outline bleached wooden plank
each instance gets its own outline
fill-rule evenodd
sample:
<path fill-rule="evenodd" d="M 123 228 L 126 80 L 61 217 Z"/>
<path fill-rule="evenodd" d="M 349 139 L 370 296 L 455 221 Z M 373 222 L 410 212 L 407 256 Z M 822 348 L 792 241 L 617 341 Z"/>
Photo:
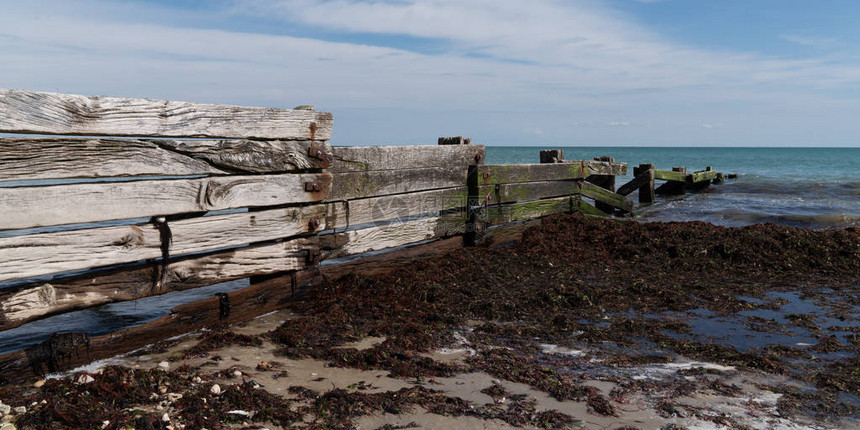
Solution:
<path fill-rule="evenodd" d="M 147 99 L 73 95 L 5 89 L 0 89 L 0 132 L 33 134 L 174 137 L 197 137 L 301 140 L 328 140 L 331 135 L 333 121 L 331 113 L 302 109 L 297 110 L 205 104 Z"/>
<path fill-rule="evenodd" d="M 460 166 L 464 168 L 471 164 L 483 164 L 485 157 L 485 147 L 481 145 L 439 145 L 435 146 L 371 146 L 333 147 L 333 162 L 330 172 L 357 172 L 377 170 L 390 170 L 447 166 Z"/>
<path fill-rule="evenodd" d="M 162 257 L 160 233 L 152 223 L 146 225 L 108 227 L 0 238 L 0 281 L 26 278 L 54 273 L 114 265 Z M 167 222 L 172 236 L 172 243 L 169 249 L 170 255 L 177 256 L 204 251 L 227 248 L 314 232 L 309 225 L 312 218 L 317 217 L 321 222 L 325 211 L 324 205 L 314 205 L 306 207 L 279 209 L 205 217 L 199 217 Z"/>
<path fill-rule="evenodd" d="M 256 207 L 320 201 L 325 198 L 331 181 L 331 175 L 326 173 L 256 176 L 239 176 L 190 179 L 134 181 L 135 182 L 74 184 L 38 187 L 0 188 L 0 229 L 17 229 L 75 223 L 82 223 L 228 209 L 247 207 Z M 320 191 L 311 192 L 305 191 L 305 182 L 315 182 L 320 184 Z"/>
<path fill-rule="evenodd" d="M 28 322 L 56 314 L 117 302 L 132 300 L 254 276 L 304 269 L 308 267 L 308 253 L 318 253 L 318 238 L 310 237 L 268 244 L 251 246 L 213 254 L 180 258 L 170 263 L 163 283 L 154 283 L 160 276 L 160 264 L 93 272 L 74 277 L 12 287 L 0 290 L 0 331 L 11 329 Z"/>
<path fill-rule="evenodd" d="M 333 173 L 332 189 L 328 196 L 326 201 L 333 201 L 380 196 L 444 188 L 461 187 L 467 185 L 468 166 L 447 166 L 445 167 L 431 167 L 408 169 Z"/>
<path fill-rule="evenodd" d="M 460 187 L 385 196 L 328 203 L 326 215 L 326 229 L 342 229 L 347 227 L 424 215 L 431 215 L 436 212 L 466 207 L 468 191 L 466 186 Z"/>
<path fill-rule="evenodd" d="M 465 233 L 466 220 L 464 214 L 456 213 L 437 217 L 432 217 L 351 231 L 323 236 L 320 237 L 320 246 L 325 260 L 401 246 L 435 238 L 446 237 Z"/>
<path fill-rule="evenodd" d="M 205 160 L 217 167 L 236 172 L 259 173 L 276 173 L 307 169 L 329 168 L 332 150 L 330 145 L 323 141 L 287 141 L 281 140 L 271 141 L 249 140 L 153 140 L 152 142 L 160 147 Z"/>
<path fill-rule="evenodd" d="M 139 176 L 180 176 L 225 174 L 229 172 L 214 167 L 201 160 L 162 149 L 154 143 L 131 139 L 88 139 L 0 138 L 0 181 L 22 181 L 54 179 L 118 177 Z"/>

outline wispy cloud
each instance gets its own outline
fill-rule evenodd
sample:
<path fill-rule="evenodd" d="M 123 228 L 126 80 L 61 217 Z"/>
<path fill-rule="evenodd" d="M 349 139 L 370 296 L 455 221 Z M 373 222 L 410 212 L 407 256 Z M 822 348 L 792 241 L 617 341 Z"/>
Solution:
<path fill-rule="evenodd" d="M 518 143 L 537 133 L 569 142 L 567 135 L 604 143 L 624 143 L 628 135 L 618 134 L 612 142 L 602 132 L 624 133 L 627 124 L 649 124 L 647 134 L 637 134 L 637 143 L 669 143 L 682 124 L 702 124 L 701 117 L 732 123 L 736 134 L 759 130 L 752 111 L 779 110 L 780 132 L 787 133 L 811 107 L 833 113 L 832 122 L 843 121 L 860 99 L 845 88 L 859 91 L 860 64 L 851 59 L 818 58 L 784 59 L 758 54 L 704 49 L 671 41 L 603 2 L 534 0 L 525 7 L 519 0 L 366 0 L 249 0 L 227 3 L 231 7 L 210 11 L 156 11 L 139 2 L 130 13 L 124 5 L 100 0 L 81 0 L 73 6 L 38 1 L 6 3 L 0 19 L 0 51 L 5 55 L 0 67 L 0 85 L 47 90 L 290 107 L 305 103 L 336 112 L 335 140 L 358 143 L 431 141 L 435 134 L 469 134 L 488 143 Z M 314 37 L 282 31 L 254 32 L 254 20 L 307 29 Z M 228 30 L 225 22 L 249 21 L 245 27 Z M 424 49 L 397 39 L 403 37 L 420 41 Z M 691 127 L 707 139 L 703 127 Z"/>
<path fill-rule="evenodd" d="M 781 35 L 780 38 L 787 41 L 800 45 L 818 48 L 831 48 L 836 46 L 839 44 L 839 40 L 835 38 L 819 37 L 808 37 L 796 35 Z"/>

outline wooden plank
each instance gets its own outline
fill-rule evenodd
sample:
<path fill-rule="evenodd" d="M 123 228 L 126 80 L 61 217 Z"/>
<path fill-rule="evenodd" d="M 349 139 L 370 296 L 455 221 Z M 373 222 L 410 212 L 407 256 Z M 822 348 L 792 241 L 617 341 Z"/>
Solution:
<path fill-rule="evenodd" d="M 549 199 L 498 206 L 492 206 L 485 209 L 484 221 L 487 226 L 503 224 L 512 222 L 537 218 L 561 212 L 570 212 L 573 207 L 575 197 L 570 196 L 559 198 Z"/>
<path fill-rule="evenodd" d="M 685 172 L 681 172 L 661 170 L 654 170 L 654 176 L 656 180 L 661 180 L 681 182 L 686 182 L 689 175 Z"/>
<path fill-rule="evenodd" d="M 552 181 L 530 182 L 511 184 L 490 185 L 479 187 L 479 195 L 483 204 L 492 204 L 509 203 L 518 201 L 531 200 L 569 195 L 575 195 L 581 191 L 577 180 L 567 180 L 565 181 Z"/>
<path fill-rule="evenodd" d="M 627 168 L 628 168 L 626 163 L 616 163 L 613 161 L 600 167 L 594 168 L 594 171 L 590 174 L 609 175 L 622 175 L 622 176 L 627 174 Z M 563 160 L 563 159 L 557 162 L 561 163 L 576 164 L 589 163 L 593 163 L 596 161 L 582 160 Z"/>
<path fill-rule="evenodd" d="M 502 225 L 489 228 L 482 237 L 478 246 L 491 247 L 503 245 L 521 240 L 524 232 L 531 227 L 539 227 L 542 223 L 542 218 L 527 221 Z"/>
<path fill-rule="evenodd" d="M 605 203 L 615 208 L 628 212 L 632 212 L 633 208 L 633 202 L 623 196 L 619 195 L 587 182 L 583 182 L 581 185 L 582 195 L 593 199 L 599 202 Z"/>
<path fill-rule="evenodd" d="M 364 224 L 383 222 L 398 218 L 402 219 L 422 215 L 426 216 L 435 215 L 440 211 L 462 208 L 466 206 L 468 194 L 467 187 L 460 187 L 386 196 L 327 203 L 326 215 L 326 229 L 341 229 Z"/>
<path fill-rule="evenodd" d="M 154 281 L 160 278 L 160 265 L 141 265 L 130 268 L 118 268 L 71 277 L 7 288 L 0 290 L 0 331 L 7 330 L 31 321 L 52 315 L 116 302 L 133 300 L 174 291 L 179 291 L 248 277 L 308 268 L 308 253 L 318 253 L 318 238 L 312 237 L 241 248 L 202 256 L 198 255 L 171 260 L 163 283 L 157 285 Z"/>
<path fill-rule="evenodd" d="M 445 145 L 441 146 L 375 146 L 333 147 L 333 162 L 329 171 L 334 172 L 360 172 L 378 170 L 392 170 L 431 167 L 460 166 L 464 168 L 471 164 L 482 164 L 485 158 L 485 147 L 481 145 Z"/>
<path fill-rule="evenodd" d="M 303 109 L 297 110 L 205 104 L 147 99 L 73 95 L 4 89 L 0 89 L 0 132 L 38 134 L 102 136 L 167 137 L 194 137 L 305 140 L 330 140 L 333 122 L 331 113 Z"/>
<path fill-rule="evenodd" d="M 330 145 L 323 141 L 293 141 L 277 140 L 271 141 L 249 140 L 153 140 L 151 142 L 163 148 L 205 160 L 213 165 L 233 172 L 250 173 L 278 173 L 298 170 L 327 168 L 330 164 L 332 150 Z"/>
<path fill-rule="evenodd" d="M 456 235 L 464 233 L 466 228 L 466 219 L 464 213 L 450 213 L 442 216 L 418 219 L 381 226 L 376 226 L 363 229 L 321 236 L 320 243 L 323 260 L 337 258 L 402 246 L 431 239 Z"/>
<path fill-rule="evenodd" d="M 712 171 L 704 171 L 696 172 L 690 175 L 690 183 L 696 183 L 715 180 L 718 176 L 718 172 L 710 170 Z"/>
<path fill-rule="evenodd" d="M 327 201 L 362 198 L 413 192 L 434 189 L 461 187 L 466 185 L 468 170 L 467 166 L 458 166 L 416 168 L 412 169 L 333 173 L 332 189 L 328 196 Z"/>
<path fill-rule="evenodd" d="M 25 278 L 60 272 L 108 266 L 162 257 L 160 232 L 154 224 L 108 227 L 0 238 L 0 261 L 4 262 L 0 272 L 0 281 Z M 325 205 L 307 206 L 186 219 L 166 222 L 172 235 L 172 243 L 169 249 L 170 255 L 176 256 L 278 239 L 313 232 L 308 223 L 315 217 L 322 220 L 325 214 Z"/>
<path fill-rule="evenodd" d="M 588 216 L 595 216 L 603 218 L 607 217 L 606 213 L 592 205 L 580 199 L 574 200 L 574 205 L 575 209 L 584 214 Z"/>
<path fill-rule="evenodd" d="M 223 323 L 230 324 L 248 320 L 272 311 L 287 307 L 295 301 L 290 293 L 292 276 L 289 274 L 228 293 L 230 309 L 228 318 L 220 318 L 219 297 L 211 297 L 175 307 L 171 310 L 171 314 L 142 325 L 91 339 L 90 355 L 72 356 L 68 368 L 73 368 L 95 360 L 113 357 L 171 337 Z M 37 378 L 30 368 L 26 355 L 22 350 L 0 356 L 0 382 L 12 383 Z M 297 281 L 303 283 L 318 275 L 316 271 L 298 272 Z"/>
<path fill-rule="evenodd" d="M 130 139 L 74 139 L 0 138 L 0 181 L 23 181 L 51 179 L 117 177 L 138 176 L 178 176 L 227 174 L 228 172 L 216 168 L 201 160 L 164 150 L 152 142 Z"/>
<path fill-rule="evenodd" d="M 376 276 L 390 272 L 402 267 L 415 264 L 419 261 L 435 258 L 463 248 L 463 237 L 451 237 L 450 238 L 440 239 L 435 241 L 385 253 L 358 258 L 344 263 L 319 267 L 323 279 L 335 280 L 351 273 L 358 273 L 364 276 Z"/>
<path fill-rule="evenodd" d="M 612 175 L 622 163 L 611 164 L 606 162 L 590 161 L 583 161 L 579 163 L 533 164 L 507 165 L 492 165 L 478 166 L 477 172 L 479 185 L 491 185 L 511 183 L 533 182 L 563 180 L 582 178 L 595 174 Z"/>
<path fill-rule="evenodd" d="M 38 187 L 0 188 L 0 200 L 4 203 L 0 209 L 0 229 L 17 229 L 74 223 L 82 223 L 227 209 L 313 202 L 323 200 L 331 183 L 331 174 L 324 173 L 256 176 L 240 176 L 187 179 L 138 181 L 131 182 L 74 184 Z M 318 182 L 321 186 L 320 192 L 305 192 L 305 182 Z"/>
<path fill-rule="evenodd" d="M 654 179 L 654 171 L 649 169 L 641 173 L 632 180 L 618 188 L 616 194 L 626 196 L 630 194 L 634 191 L 640 188 L 648 185 L 653 183 Z"/>

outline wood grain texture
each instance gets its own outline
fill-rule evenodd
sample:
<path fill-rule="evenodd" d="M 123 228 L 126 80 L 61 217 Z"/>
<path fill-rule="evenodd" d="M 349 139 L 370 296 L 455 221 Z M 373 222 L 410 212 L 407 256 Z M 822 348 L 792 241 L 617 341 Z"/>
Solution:
<path fill-rule="evenodd" d="M 717 179 L 718 175 L 718 172 L 710 170 L 712 171 L 701 171 L 695 172 L 689 176 L 690 183 L 696 183 L 709 181 Z"/>
<path fill-rule="evenodd" d="M 250 173 L 277 173 L 308 169 L 319 169 L 329 167 L 327 160 L 331 157 L 331 147 L 328 143 L 321 141 L 291 141 L 277 140 L 271 141 L 249 140 L 152 140 L 151 142 L 163 148 L 205 160 L 213 165 L 233 172 Z M 319 150 L 326 154 L 325 158 L 311 156 L 311 149 Z"/>
<path fill-rule="evenodd" d="M 444 146 L 397 146 L 333 147 L 333 161 L 330 172 L 359 172 L 377 170 L 394 170 L 430 167 L 459 166 L 465 168 L 471 164 L 483 164 L 485 157 L 485 147 L 481 145 L 448 145 Z"/>
<path fill-rule="evenodd" d="M 384 170 L 361 172 L 353 172 L 333 173 L 332 191 L 328 194 L 327 201 L 334 201 L 414 192 L 426 190 L 459 187 L 465 186 L 468 172 L 467 166 L 449 166 L 445 167 L 432 167 L 396 170 Z"/>
<path fill-rule="evenodd" d="M 459 213 L 453 213 L 437 217 L 433 217 L 394 223 L 389 225 L 372 227 L 328 235 L 320 237 L 320 246 L 323 259 L 331 259 L 402 246 L 435 238 L 447 237 L 464 233 L 466 226 L 465 214 Z"/>
<path fill-rule="evenodd" d="M 528 220 L 562 212 L 570 212 L 574 206 L 575 196 L 569 196 L 558 198 L 548 199 L 488 207 L 484 211 L 483 221 L 486 226 L 498 225 L 518 221 Z"/>
<path fill-rule="evenodd" d="M 160 265 L 145 265 L 112 269 L 71 277 L 7 288 L 0 290 L 0 331 L 7 330 L 31 321 L 52 315 L 116 302 L 132 300 L 175 291 L 180 291 L 253 276 L 308 268 L 308 253 L 318 253 L 318 238 L 310 237 L 252 246 L 205 255 L 198 255 L 170 260 L 164 284 L 157 284 L 155 280 L 160 278 Z"/>
<path fill-rule="evenodd" d="M 633 202 L 625 197 L 588 182 L 583 182 L 581 185 L 581 192 L 582 196 L 591 198 L 598 202 L 604 203 L 610 206 L 626 212 L 633 212 Z"/>
<path fill-rule="evenodd" d="M 423 191 L 411 193 L 327 203 L 326 220 L 326 229 L 340 229 L 363 224 L 385 222 L 394 219 L 404 219 L 409 217 L 438 215 L 438 212 L 465 207 L 468 195 L 466 187 L 457 187 L 437 190 Z"/>
<path fill-rule="evenodd" d="M 102 136 L 171 137 L 193 137 L 304 140 L 328 140 L 331 135 L 333 120 L 331 113 L 308 110 L 296 110 L 204 104 L 147 99 L 73 95 L 4 89 L 0 89 L 0 132 L 38 134 Z"/>
<path fill-rule="evenodd" d="M 600 167 L 594 167 L 590 174 L 599 175 L 607 175 L 622 176 L 627 174 L 628 165 L 626 163 L 608 162 L 597 160 L 593 161 L 589 160 L 561 160 L 557 163 L 577 164 L 601 162 L 605 164 Z M 604 157 L 596 157 L 600 159 Z"/>
<path fill-rule="evenodd" d="M 84 139 L 0 138 L 0 181 L 22 181 L 52 179 L 117 177 L 140 176 L 179 176 L 228 174 L 228 172 L 214 167 L 203 161 L 162 149 L 154 143 L 131 139 Z"/>
<path fill-rule="evenodd" d="M 26 278 L 60 272 L 108 266 L 162 257 L 160 234 L 153 224 L 107 227 L 0 238 L 0 261 L 4 262 L 0 270 L 0 281 Z M 172 243 L 169 250 L 171 255 L 176 256 L 279 239 L 314 232 L 309 226 L 311 218 L 318 217 L 321 221 L 325 213 L 325 205 L 308 206 L 193 218 L 166 222 L 172 234 Z"/>
<path fill-rule="evenodd" d="M 578 181 L 574 180 L 569 180 L 565 181 L 552 181 L 530 182 L 511 184 L 490 185 L 479 187 L 479 195 L 483 204 L 490 204 L 509 203 L 518 201 L 531 200 L 569 195 L 574 195 L 580 193 L 580 187 Z"/>
<path fill-rule="evenodd" d="M 592 175 L 610 175 L 617 170 L 618 163 L 613 163 L 594 161 L 584 161 L 577 163 L 533 164 L 505 165 L 486 165 L 477 167 L 478 185 L 491 185 L 511 183 L 534 182 L 564 180 L 583 178 Z"/>
<path fill-rule="evenodd" d="M 654 177 L 654 170 L 646 170 L 640 173 L 632 180 L 618 188 L 616 193 L 623 196 L 626 196 L 630 194 L 634 191 L 642 187 L 647 186 L 650 184 L 653 185 Z"/>
<path fill-rule="evenodd" d="M 331 175 L 326 173 L 256 176 L 238 176 L 189 179 L 136 181 L 132 182 L 75 184 L 38 187 L 0 188 L 0 229 L 17 229 L 43 226 L 104 221 L 248 207 L 256 207 L 320 201 L 325 198 L 331 181 Z M 322 188 L 317 192 L 305 192 L 305 182 L 319 182 Z"/>
<path fill-rule="evenodd" d="M 219 321 L 219 306 L 217 297 L 208 298 L 171 308 L 171 314 L 145 324 L 91 339 L 90 355 L 72 356 L 68 367 L 73 368 L 95 360 L 113 357 L 174 336 L 223 323 L 231 324 L 251 319 L 269 312 L 290 306 L 295 301 L 291 294 L 291 275 L 285 275 L 238 290 L 228 293 L 231 308 L 229 318 Z M 14 383 L 37 378 L 30 369 L 24 351 L 0 355 L 0 382 Z M 297 273 L 298 282 L 305 283 L 309 278 L 318 276 L 317 271 L 305 271 Z"/>
<path fill-rule="evenodd" d="M 462 237 L 451 237 L 381 254 L 361 257 L 344 263 L 319 267 L 322 278 L 332 281 L 353 273 L 357 273 L 363 276 L 376 276 L 393 271 L 408 265 L 414 265 L 421 261 L 439 257 L 462 248 L 464 243 Z"/>

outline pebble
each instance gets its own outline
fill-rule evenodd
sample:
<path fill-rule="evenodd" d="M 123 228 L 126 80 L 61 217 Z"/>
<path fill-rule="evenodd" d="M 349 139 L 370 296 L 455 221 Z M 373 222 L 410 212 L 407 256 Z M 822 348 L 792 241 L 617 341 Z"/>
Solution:
<path fill-rule="evenodd" d="M 94 378 L 90 375 L 85 373 L 80 375 L 79 375 L 77 379 L 76 378 L 76 383 L 81 384 L 86 384 L 90 383 L 94 381 Z"/>
<path fill-rule="evenodd" d="M 242 376 L 242 372 L 238 370 L 236 370 L 232 373 L 233 377 L 240 377 Z"/>
<path fill-rule="evenodd" d="M 12 409 L 11 410 L 11 406 L 3 404 L 4 403 L 0 402 L 0 417 L 4 416 L 10 413 Z"/>
<path fill-rule="evenodd" d="M 15 407 L 13 410 L 17 416 L 18 415 L 24 414 L 27 412 L 27 408 L 24 406 L 18 406 L 20 407 Z"/>
<path fill-rule="evenodd" d="M 167 361 L 163 361 L 158 364 L 158 366 L 159 368 L 165 371 L 167 371 L 170 369 L 170 365 Z"/>
<path fill-rule="evenodd" d="M 215 395 L 219 395 L 221 392 L 221 387 L 217 384 L 215 384 L 211 387 L 210 392 Z"/>
<path fill-rule="evenodd" d="M 170 422 L 170 418 L 168 414 L 166 413 L 161 417 L 162 421 L 166 422 Z"/>
<path fill-rule="evenodd" d="M 195 383 L 202 383 L 203 381 L 199 376 L 195 376 L 192 381 Z"/>
<path fill-rule="evenodd" d="M 179 393 L 168 393 L 167 396 L 168 401 L 173 402 L 183 398 L 183 395 Z"/>
<path fill-rule="evenodd" d="M 10 423 L 3 423 L 5 424 L 0 424 L 0 430 L 17 430 L 16 426 L 14 424 Z"/>
<path fill-rule="evenodd" d="M 43 380 L 39 380 L 34 383 L 34 387 L 38 388 L 44 386 L 46 382 L 46 380 L 42 379 Z"/>

